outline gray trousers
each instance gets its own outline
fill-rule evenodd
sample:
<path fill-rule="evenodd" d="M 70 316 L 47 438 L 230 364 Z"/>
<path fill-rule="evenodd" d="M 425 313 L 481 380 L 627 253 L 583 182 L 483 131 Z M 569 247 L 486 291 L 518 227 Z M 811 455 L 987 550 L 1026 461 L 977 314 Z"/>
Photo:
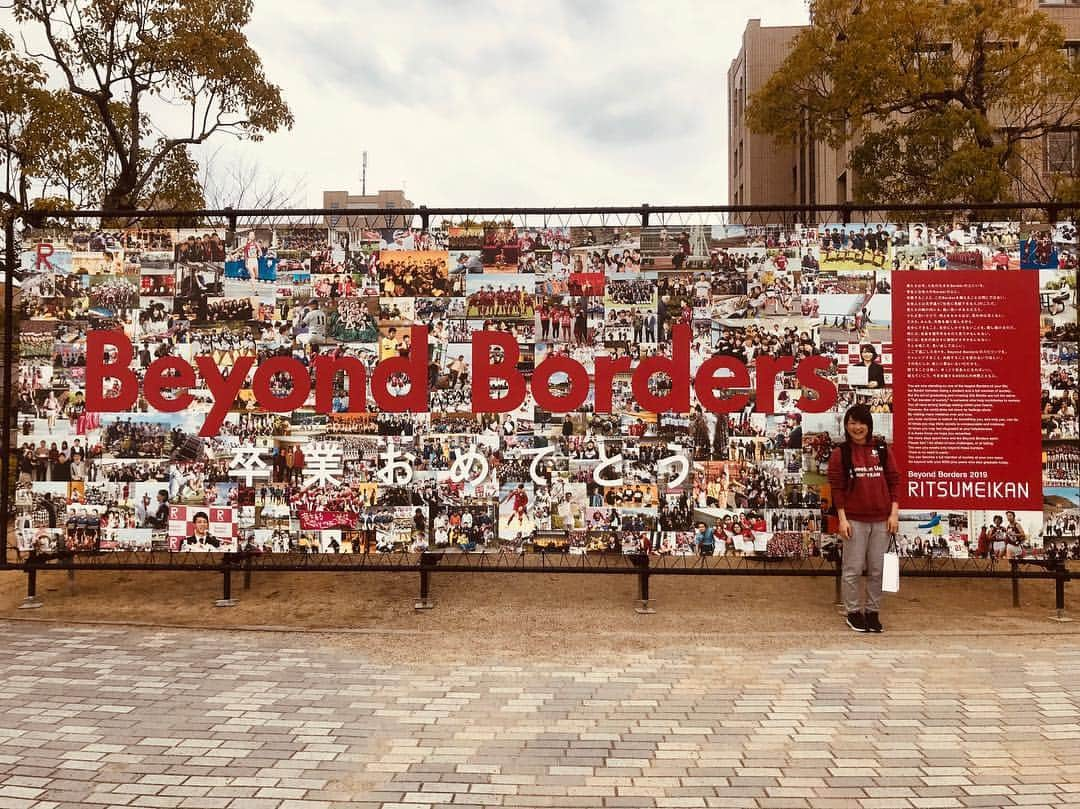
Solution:
<path fill-rule="evenodd" d="M 866 572 L 866 589 L 865 610 L 872 612 L 879 611 L 882 587 L 883 558 L 888 549 L 890 539 L 886 522 L 864 522 L 849 520 L 852 537 L 843 541 L 842 567 L 842 596 L 847 612 L 856 612 L 862 609 L 860 594 L 859 579 Z"/>

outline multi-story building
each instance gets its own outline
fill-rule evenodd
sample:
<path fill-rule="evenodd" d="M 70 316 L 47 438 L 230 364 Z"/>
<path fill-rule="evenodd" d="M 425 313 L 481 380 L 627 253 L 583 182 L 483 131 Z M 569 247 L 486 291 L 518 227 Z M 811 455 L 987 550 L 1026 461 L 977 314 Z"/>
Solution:
<path fill-rule="evenodd" d="M 351 194 L 347 191 L 323 191 L 323 207 L 329 209 L 341 209 L 343 213 L 339 215 L 326 215 L 325 226 L 335 231 L 357 231 L 364 228 L 384 229 L 389 228 L 406 228 L 412 224 L 412 215 L 366 215 L 358 215 L 352 212 L 367 210 L 390 209 L 412 209 L 415 205 L 406 198 L 403 190 L 380 190 L 374 195 L 359 195 Z"/>
<path fill-rule="evenodd" d="M 742 48 L 728 71 L 729 112 L 728 199 L 732 205 L 839 204 L 852 201 L 855 179 L 848 163 L 849 143 L 835 150 L 808 131 L 801 139 L 788 140 L 752 133 L 746 123 L 745 112 L 748 99 L 765 84 L 786 57 L 801 26 L 763 27 L 758 19 L 751 19 L 744 32 Z M 1049 133 L 1042 141 L 1042 158 L 1035 167 L 1045 176 L 1070 172 L 1080 174 L 1080 130 L 1080 126 Z M 1065 30 L 1067 52 L 1074 66 L 1080 71 L 1080 0 L 1019 0 L 1038 6 Z M 780 217 L 761 215 L 763 221 L 780 221 Z"/>
<path fill-rule="evenodd" d="M 729 203 L 735 205 L 762 204 L 779 205 L 800 203 L 804 171 L 800 172 L 800 155 L 797 143 L 751 132 L 746 123 L 747 100 L 762 87 L 780 66 L 790 50 L 793 39 L 803 27 L 799 26 L 763 27 L 759 19 L 750 19 L 744 32 L 742 47 L 728 70 L 729 124 L 729 148 L 728 161 Z"/>

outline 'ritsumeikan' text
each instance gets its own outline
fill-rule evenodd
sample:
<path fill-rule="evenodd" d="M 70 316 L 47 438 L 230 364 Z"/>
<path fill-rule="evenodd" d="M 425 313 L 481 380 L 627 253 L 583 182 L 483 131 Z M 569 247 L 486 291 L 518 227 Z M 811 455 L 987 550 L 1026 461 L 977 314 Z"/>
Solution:
<path fill-rule="evenodd" d="M 963 497 L 990 498 L 1029 498 L 1029 484 L 1021 481 L 1000 481 L 980 480 L 976 481 L 954 480 L 933 480 L 931 481 L 907 481 L 907 494 L 912 497 L 923 498 L 959 498 Z"/>

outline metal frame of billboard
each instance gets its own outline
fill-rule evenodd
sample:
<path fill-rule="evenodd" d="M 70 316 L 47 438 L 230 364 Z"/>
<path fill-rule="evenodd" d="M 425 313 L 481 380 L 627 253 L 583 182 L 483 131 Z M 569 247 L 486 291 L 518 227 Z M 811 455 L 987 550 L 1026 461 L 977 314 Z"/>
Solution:
<path fill-rule="evenodd" d="M 1022 201 L 1003 203 L 865 205 L 861 204 L 732 206 L 714 205 L 661 205 L 566 207 L 433 207 L 366 209 L 315 208 L 295 209 L 134 210 L 85 210 L 17 212 L 5 216 L 3 359 L 3 418 L 0 503 L 0 570 L 20 569 L 27 574 L 26 608 L 42 606 L 37 594 L 37 572 L 48 570 L 73 572 L 77 570 L 216 572 L 223 576 L 221 606 L 233 605 L 233 574 L 242 574 L 245 590 L 254 571 L 297 572 L 388 572 L 420 574 L 416 609 L 431 608 L 430 578 L 432 573 L 557 573 L 635 575 L 638 579 L 638 612 L 651 613 L 650 575 L 710 575 L 834 577 L 836 602 L 840 600 L 841 559 L 770 557 L 667 557 L 654 559 L 642 554 L 569 555 L 564 553 L 518 553 L 446 554 L 439 552 L 379 554 L 267 554 L 244 552 L 199 555 L 165 552 L 115 552 L 31 554 L 24 560 L 9 561 L 10 492 L 14 342 L 14 270 L 17 262 L 16 221 L 35 226 L 47 219 L 87 222 L 109 220 L 214 220 L 227 227 L 231 238 L 238 229 L 313 217 L 336 222 L 345 217 L 390 226 L 407 218 L 426 230 L 434 220 L 447 221 L 481 217 L 521 223 L 538 218 L 546 225 L 608 227 L 692 224 L 686 217 L 716 217 L 729 224 L 790 227 L 797 224 L 906 221 L 920 214 L 979 222 L 989 214 L 1022 219 L 1023 212 L 1041 212 L 1040 223 L 1078 219 L 1080 202 Z M 1065 584 L 1074 577 L 1065 560 L 1049 559 L 999 561 L 926 557 L 901 559 L 902 576 L 918 578 L 1007 579 L 1012 583 L 1012 606 L 1019 607 L 1019 580 L 1052 580 L 1055 584 L 1055 619 L 1065 619 Z"/>

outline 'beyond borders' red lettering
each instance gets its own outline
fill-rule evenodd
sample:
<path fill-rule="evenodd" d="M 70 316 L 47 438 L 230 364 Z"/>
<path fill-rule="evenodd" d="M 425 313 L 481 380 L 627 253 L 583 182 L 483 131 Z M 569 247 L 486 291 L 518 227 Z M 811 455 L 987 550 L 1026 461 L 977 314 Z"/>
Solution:
<path fill-rule="evenodd" d="M 335 377 L 343 373 L 348 384 L 348 412 L 366 412 L 366 367 L 355 358 L 323 356 L 315 358 L 312 370 L 293 357 L 272 357 L 256 366 L 254 357 L 239 357 L 226 377 L 209 356 L 196 357 L 195 367 L 171 355 L 152 361 L 144 374 L 143 395 L 160 412 L 178 412 L 190 408 L 195 399 L 188 391 L 197 384 L 196 367 L 213 399 L 199 435 L 216 436 L 241 390 L 249 385 L 259 406 L 270 412 L 291 412 L 304 406 L 313 392 L 316 412 L 331 413 Z M 691 327 L 681 324 L 672 329 L 672 356 L 645 357 L 631 372 L 630 360 L 597 356 L 594 412 L 611 413 L 614 375 L 631 373 L 631 389 L 642 408 L 649 412 L 689 412 L 691 384 L 704 408 L 720 414 L 743 409 L 750 401 L 751 376 L 746 365 L 733 357 L 718 355 L 705 361 L 692 380 L 690 372 Z M 535 368 L 529 381 L 517 365 L 521 355 L 516 340 L 511 334 L 483 330 L 474 334 L 471 401 L 473 412 L 509 413 L 523 404 L 530 382 L 538 406 L 553 413 L 577 410 L 588 398 L 589 377 L 583 365 L 564 355 L 548 357 Z M 86 405 L 91 412 L 122 412 L 130 410 L 139 398 L 139 379 L 131 367 L 134 355 L 132 344 L 124 332 L 96 330 L 87 334 Z M 409 356 L 390 357 L 378 363 L 369 377 L 372 395 L 381 412 L 428 412 L 427 328 L 413 326 Z M 804 393 L 795 404 L 803 412 L 822 413 L 836 405 L 837 387 L 824 376 L 831 364 L 824 356 L 809 357 L 796 364 L 793 357 L 755 357 L 755 411 L 775 413 L 774 389 L 777 375 L 793 372 Z M 293 382 L 290 393 L 277 397 L 270 386 L 273 376 L 287 374 Z M 562 396 L 551 391 L 550 379 L 560 372 L 568 377 L 568 388 Z M 652 392 L 648 383 L 657 373 L 667 376 L 671 385 L 661 393 Z M 388 390 L 391 379 L 410 383 L 407 392 L 395 396 Z M 506 383 L 501 396 L 493 396 L 492 382 Z M 109 395 L 102 389 L 111 380 Z"/>

